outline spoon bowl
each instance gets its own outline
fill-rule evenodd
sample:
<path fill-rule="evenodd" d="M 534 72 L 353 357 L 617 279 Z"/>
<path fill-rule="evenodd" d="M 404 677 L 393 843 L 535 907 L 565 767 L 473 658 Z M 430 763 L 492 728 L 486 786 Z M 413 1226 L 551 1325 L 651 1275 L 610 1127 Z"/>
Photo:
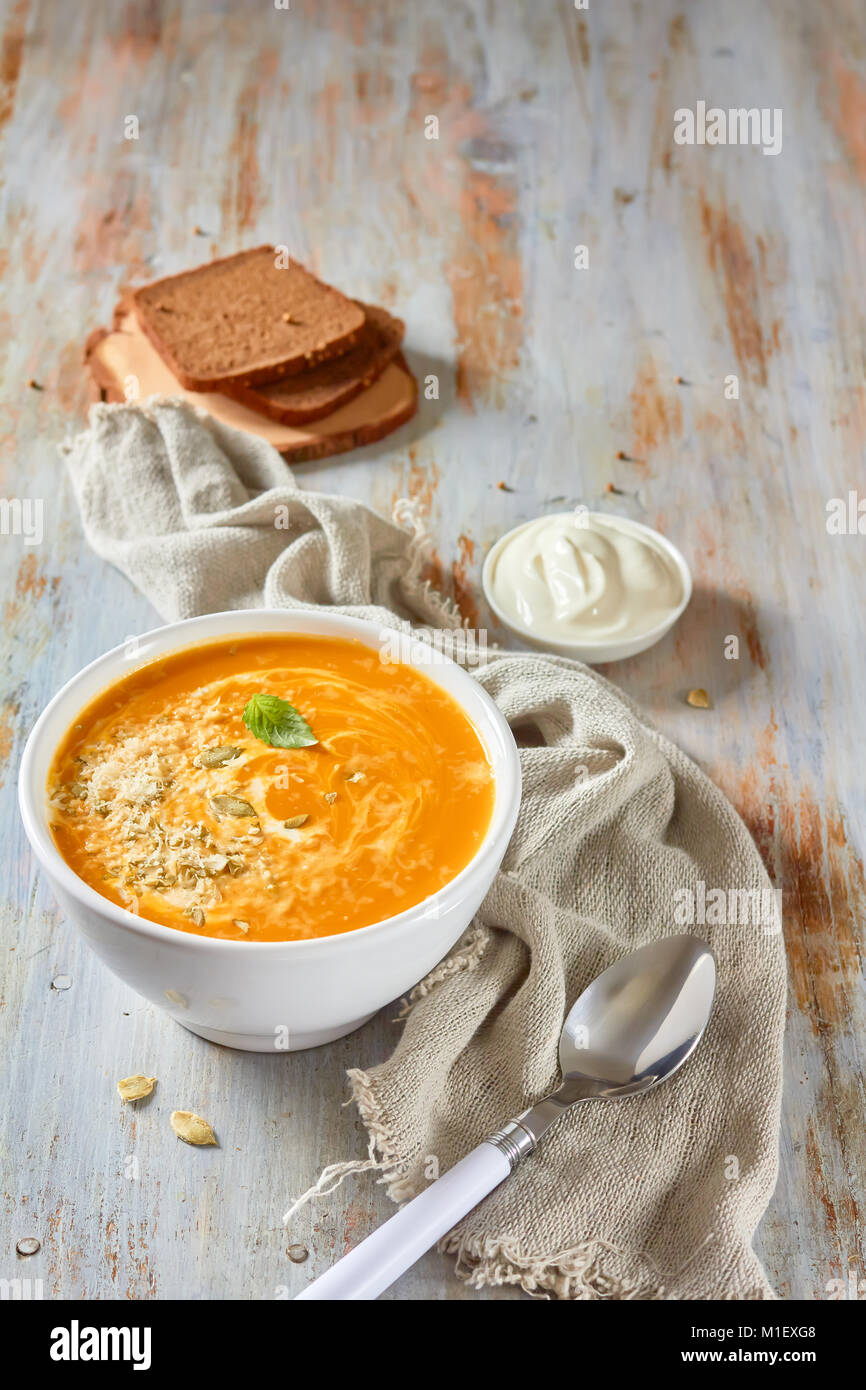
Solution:
<path fill-rule="evenodd" d="M 694 1050 L 708 1022 L 715 992 L 716 970 L 714 955 L 706 943 L 690 935 L 676 935 L 653 942 L 617 961 L 593 981 L 574 1004 L 565 1021 L 558 1047 L 563 1084 L 593 1085 L 598 1097 L 640 1093 L 672 1075 Z"/>

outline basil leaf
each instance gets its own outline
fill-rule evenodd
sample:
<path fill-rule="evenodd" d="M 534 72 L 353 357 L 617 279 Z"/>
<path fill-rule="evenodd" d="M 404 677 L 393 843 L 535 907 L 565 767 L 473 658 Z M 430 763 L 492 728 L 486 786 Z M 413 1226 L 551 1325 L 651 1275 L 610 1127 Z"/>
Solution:
<path fill-rule="evenodd" d="M 318 742 L 307 722 L 294 706 L 277 696 L 264 693 L 252 695 L 242 714 L 244 724 L 257 739 L 271 746 L 282 748 L 296 748 L 314 745 Z"/>

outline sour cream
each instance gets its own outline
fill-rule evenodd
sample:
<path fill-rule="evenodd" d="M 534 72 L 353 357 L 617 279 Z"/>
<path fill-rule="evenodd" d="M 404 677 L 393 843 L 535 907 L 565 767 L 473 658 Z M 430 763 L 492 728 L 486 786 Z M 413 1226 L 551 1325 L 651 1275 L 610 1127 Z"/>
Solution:
<path fill-rule="evenodd" d="M 658 533 L 630 520 L 581 510 L 548 516 L 524 524 L 502 538 L 491 553 L 484 578 L 491 605 L 506 621 L 538 643 L 561 647 L 631 643 L 672 622 L 685 603 L 686 584 L 674 550 Z"/>

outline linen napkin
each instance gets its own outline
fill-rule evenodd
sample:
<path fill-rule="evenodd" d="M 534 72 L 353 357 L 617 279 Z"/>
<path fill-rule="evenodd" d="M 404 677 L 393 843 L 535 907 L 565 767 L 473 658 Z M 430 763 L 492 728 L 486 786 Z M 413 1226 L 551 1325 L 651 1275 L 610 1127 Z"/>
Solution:
<path fill-rule="evenodd" d="M 453 951 L 408 997 L 400 1040 L 386 1063 L 348 1075 L 370 1142 L 369 1158 L 334 1166 L 317 1185 L 323 1191 L 350 1171 L 375 1167 L 393 1199 L 401 1203 L 558 1082 L 557 1039 L 569 1004 L 601 970 L 637 946 L 691 926 L 713 946 L 719 970 L 716 1004 L 707 1033 L 693 1059 L 670 1082 L 640 1098 L 577 1107 L 550 1131 L 534 1155 L 449 1234 L 442 1246 L 456 1256 L 458 1274 L 476 1285 L 513 1283 L 536 1295 L 569 1298 L 765 1298 L 775 1296 L 750 1243 L 776 1178 L 785 995 L 783 946 L 777 913 L 766 914 L 770 883 L 746 829 L 718 789 L 605 678 L 565 658 L 492 651 L 475 674 L 519 735 L 524 788 L 519 821 L 502 868 L 477 917 Z M 386 625 L 459 626 L 457 614 L 421 579 L 424 537 L 346 497 L 302 491 L 272 446 L 211 420 L 180 401 L 156 398 L 143 404 L 93 407 L 88 431 L 64 447 L 87 538 L 96 551 L 123 571 L 168 621 L 226 608 L 327 606 Z"/>

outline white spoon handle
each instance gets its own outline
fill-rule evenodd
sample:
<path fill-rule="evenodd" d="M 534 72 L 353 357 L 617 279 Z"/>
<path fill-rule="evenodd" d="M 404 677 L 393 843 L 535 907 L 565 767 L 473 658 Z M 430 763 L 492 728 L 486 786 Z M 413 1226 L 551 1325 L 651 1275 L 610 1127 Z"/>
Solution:
<path fill-rule="evenodd" d="M 300 1300 L 372 1300 L 387 1288 L 489 1193 L 508 1176 L 512 1168 L 512 1160 L 490 1141 L 484 1141 L 476 1148 L 296 1297 Z"/>

